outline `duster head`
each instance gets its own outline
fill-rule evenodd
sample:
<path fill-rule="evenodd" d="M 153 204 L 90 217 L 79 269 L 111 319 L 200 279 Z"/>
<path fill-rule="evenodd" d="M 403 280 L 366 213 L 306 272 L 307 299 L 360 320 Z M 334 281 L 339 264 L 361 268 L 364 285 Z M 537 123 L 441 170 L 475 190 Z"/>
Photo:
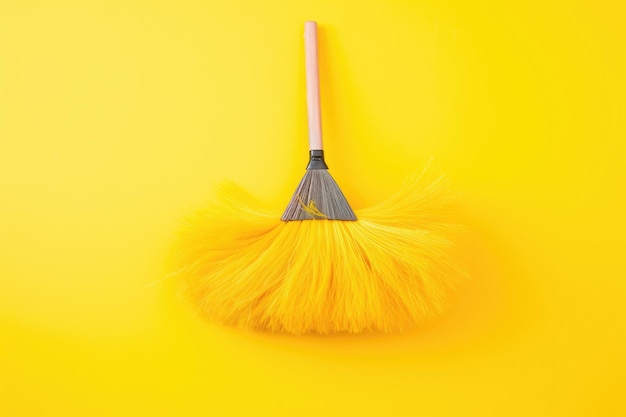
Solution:
<path fill-rule="evenodd" d="M 184 290 L 200 313 L 214 322 L 252 329 L 299 334 L 310 332 L 320 333 L 405 330 L 436 318 L 444 311 L 447 293 L 462 275 L 447 254 L 451 246 L 450 235 L 458 228 L 441 220 L 441 211 L 447 205 L 450 196 L 439 177 L 428 181 L 423 175 L 416 175 L 394 196 L 379 206 L 357 211 L 359 221 L 320 220 L 316 221 L 280 221 L 276 212 L 258 209 L 259 205 L 249 194 L 233 185 L 222 186 L 219 200 L 190 219 L 180 236 L 180 267 L 176 273 L 185 283 Z"/>

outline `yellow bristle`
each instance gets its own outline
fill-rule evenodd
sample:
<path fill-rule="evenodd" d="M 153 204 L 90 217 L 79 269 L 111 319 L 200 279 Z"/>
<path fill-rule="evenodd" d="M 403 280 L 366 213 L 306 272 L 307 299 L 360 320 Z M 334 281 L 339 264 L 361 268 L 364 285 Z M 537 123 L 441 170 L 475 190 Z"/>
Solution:
<path fill-rule="evenodd" d="M 449 259 L 450 235 L 458 228 L 442 220 L 442 212 L 449 203 L 449 193 L 440 178 L 428 180 L 422 175 L 416 175 L 394 196 L 382 204 L 368 209 L 356 210 L 358 221 L 312 220 L 283 222 L 279 220 L 281 213 L 256 209 L 259 205 L 248 193 L 233 185 L 222 186 L 219 200 L 190 219 L 180 235 L 180 266 L 176 273 L 185 282 L 185 293 L 205 316 L 213 322 L 254 329 L 299 334 L 310 332 L 320 333 L 406 330 L 438 317 L 444 310 L 447 294 L 461 276 L 457 267 Z"/>

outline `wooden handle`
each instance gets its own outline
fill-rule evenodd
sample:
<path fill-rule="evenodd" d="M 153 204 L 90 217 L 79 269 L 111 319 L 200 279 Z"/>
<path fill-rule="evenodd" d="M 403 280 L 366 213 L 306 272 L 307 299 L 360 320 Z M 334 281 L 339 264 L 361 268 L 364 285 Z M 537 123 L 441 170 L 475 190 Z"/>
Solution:
<path fill-rule="evenodd" d="M 310 21 L 305 22 L 305 30 L 304 34 L 305 42 L 306 82 L 307 103 L 309 132 L 309 150 L 323 150 L 322 139 L 321 116 L 320 102 L 319 81 L 317 43 L 317 26 L 316 22 Z"/>

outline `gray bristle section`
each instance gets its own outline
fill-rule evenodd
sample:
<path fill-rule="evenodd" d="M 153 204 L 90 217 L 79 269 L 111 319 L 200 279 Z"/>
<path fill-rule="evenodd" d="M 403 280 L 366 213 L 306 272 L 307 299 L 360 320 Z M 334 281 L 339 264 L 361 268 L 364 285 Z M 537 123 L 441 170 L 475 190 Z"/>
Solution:
<path fill-rule="evenodd" d="M 296 190 L 291 200 L 281 218 L 284 221 L 307 220 L 321 220 L 325 219 L 334 220 L 342 220 L 353 221 L 357 220 L 356 216 L 337 184 L 328 171 L 323 169 L 316 169 L 314 170 L 307 170 Z"/>

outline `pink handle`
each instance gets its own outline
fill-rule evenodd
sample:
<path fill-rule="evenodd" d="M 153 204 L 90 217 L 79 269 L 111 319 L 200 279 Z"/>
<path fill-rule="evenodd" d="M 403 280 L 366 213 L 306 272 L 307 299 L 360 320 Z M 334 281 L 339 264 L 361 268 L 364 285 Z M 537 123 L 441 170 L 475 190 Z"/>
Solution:
<path fill-rule="evenodd" d="M 310 21 L 305 22 L 305 30 L 304 34 L 305 40 L 306 80 L 307 105 L 308 113 L 309 135 L 309 145 L 310 150 L 323 150 L 322 141 L 321 116 L 320 105 L 319 79 L 318 68 L 317 39 L 317 26 L 316 22 Z"/>

